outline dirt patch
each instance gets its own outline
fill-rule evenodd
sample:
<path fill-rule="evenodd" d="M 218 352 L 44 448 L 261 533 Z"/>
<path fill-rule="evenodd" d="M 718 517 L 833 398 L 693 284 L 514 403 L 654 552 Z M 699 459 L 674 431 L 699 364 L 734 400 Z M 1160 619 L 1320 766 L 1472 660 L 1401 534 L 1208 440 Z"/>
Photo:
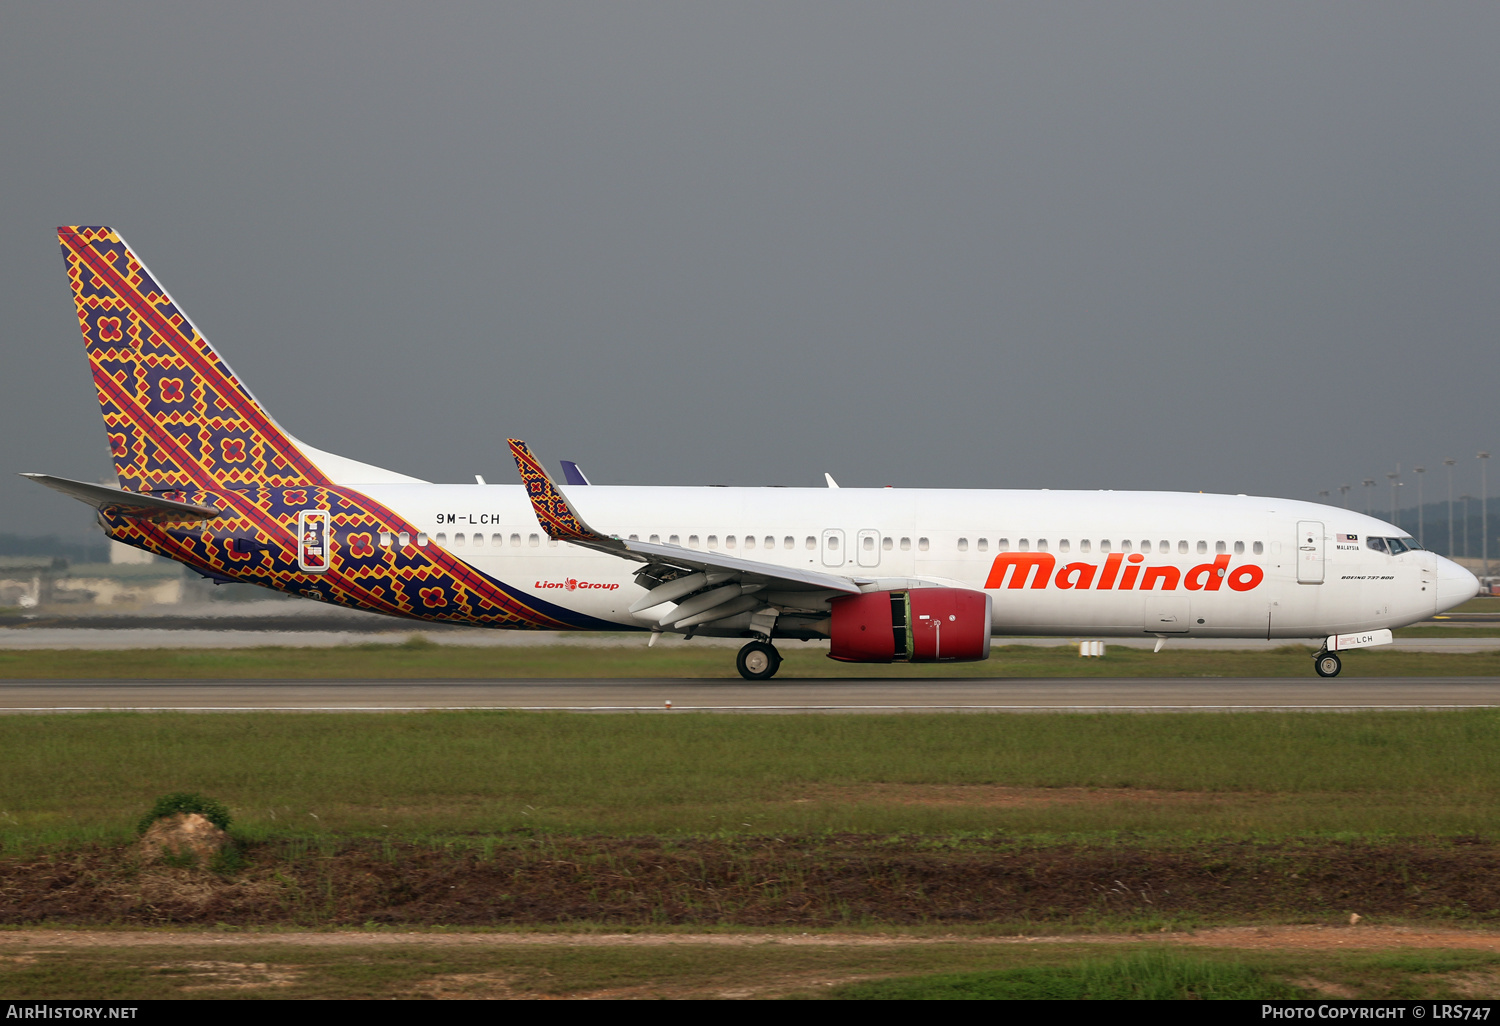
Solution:
<path fill-rule="evenodd" d="M 190 864 L 207 865 L 229 841 L 228 834 L 199 813 L 176 813 L 158 819 L 148 828 L 138 844 L 141 860 L 147 863 L 180 860 Z"/>
<path fill-rule="evenodd" d="M 1309 977 L 1304 977 L 1287 980 L 1289 984 L 1316 997 L 1340 999 L 1355 999 L 1359 997 L 1358 991 L 1346 985 Z"/>
<path fill-rule="evenodd" d="M 1492 970 L 1452 974 L 1447 977 L 1447 981 L 1457 996 L 1472 998 L 1490 998 L 1500 993 L 1500 973 Z"/>
<path fill-rule="evenodd" d="M 96 848 L 0 862 L 0 924 L 314 926 L 521 926 L 582 923 L 651 926 L 815 927 L 1019 923 L 1068 927 L 1124 921 L 1176 926 L 1209 922 L 1305 919 L 1348 923 L 1350 916 L 1443 920 L 1469 925 L 1500 923 L 1500 850 L 1488 842 L 1214 842 L 1166 847 L 1141 844 L 1025 845 L 991 840 L 850 836 L 660 840 L 656 838 L 479 838 L 473 844 L 424 845 L 358 840 L 313 849 L 289 842 L 245 846 L 243 870 L 230 877 L 195 869 L 142 869 L 128 848 Z M 1352 939 L 1364 925 L 1339 931 Z"/>
<path fill-rule="evenodd" d="M 184 991 L 231 991 L 272 989 L 291 986 L 303 975 L 298 967 L 271 966 L 266 963 L 251 963 L 216 961 L 190 961 L 157 966 L 157 972 L 187 977 L 195 981 L 180 988 Z"/>
<path fill-rule="evenodd" d="M 525 931 L 521 932 L 253 931 L 231 933 L 169 930 L 106 930 L 24 929 L 0 931 L 0 949 L 21 949 L 17 954 L 0 955 L 0 962 L 31 965 L 41 955 L 80 949 L 159 947 L 223 948 L 277 946 L 363 949 L 413 946 L 436 947 L 666 947 L 673 946 L 740 947 L 889 947 L 965 944 L 1002 946 L 1074 944 L 1105 945 L 1169 944 L 1196 947 L 1265 950 L 1370 950 L 1447 949 L 1500 951 L 1500 932 L 1391 926 L 1334 927 L 1283 925 L 1251 927 L 1224 927 L 1178 932 L 980 936 L 953 934 L 911 934 L 750 932 L 718 933 L 651 932 L 619 933 Z M 458 974 L 436 978 L 442 989 L 503 988 L 507 979 L 494 974 Z M 1500 983 L 1500 973 L 1486 972 L 1454 974 L 1450 979 L 1485 989 Z M 799 979 L 787 983 L 832 985 L 857 979 Z M 235 967 L 246 963 L 212 963 Z"/>

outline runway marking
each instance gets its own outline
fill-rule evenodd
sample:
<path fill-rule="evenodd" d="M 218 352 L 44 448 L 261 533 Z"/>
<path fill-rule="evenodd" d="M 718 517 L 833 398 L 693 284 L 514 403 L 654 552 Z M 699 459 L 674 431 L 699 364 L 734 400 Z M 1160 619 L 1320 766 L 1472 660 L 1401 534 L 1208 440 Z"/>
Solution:
<path fill-rule="evenodd" d="M 235 712 L 341 712 L 386 713 L 456 711 L 598 712 L 602 713 L 651 712 L 666 714 L 688 712 L 1132 712 L 1189 712 L 1193 711 L 1244 712 L 1268 711 L 1275 712 L 1438 711 L 1496 709 L 1497 704 L 1427 704 L 1405 705 L 1344 703 L 1329 705 L 1158 705 L 795 705 L 773 706 L 687 706 L 674 704 L 669 710 L 659 705 L 627 706 L 456 706 L 448 705 L 424 706 L 136 706 L 22 707 L 0 708 L 0 715 L 105 712 L 186 712 L 190 713 Z"/>

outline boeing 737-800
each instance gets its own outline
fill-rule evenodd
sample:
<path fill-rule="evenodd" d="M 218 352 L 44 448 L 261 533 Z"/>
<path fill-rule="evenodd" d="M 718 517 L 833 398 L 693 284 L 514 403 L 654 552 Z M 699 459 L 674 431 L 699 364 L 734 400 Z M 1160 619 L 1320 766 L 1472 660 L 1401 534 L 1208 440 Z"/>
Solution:
<path fill-rule="evenodd" d="M 1339 650 L 1390 641 L 1390 629 L 1432 616 L 1477 594 L 1476 577 L 1389 524 L 1348 510 L 1288 499 L 1161 492 L 633 487 L 590 485 L 566 497 L 522 441 L 510 441 L 521 485 L 434 484 L 319 450 L 291 436 L 262 407 L 119 235 L 108 227 L 60 227 L 59 237 L 120 487 L 27 475 L 93 506 L 108 537 L 171 558 L 217 581 L 247 582 L 325 602 L 416 620 L 507 629 L 649 631 L 747 638 L 737 668 L 748 679 L 768 679 L 780 666 L 775 641 L 827 639 L 832 659 L 876 663 L 986 659 L 992 635 L 1313 639 L 1319 646 L 1314 668 L 1325 677 L 1340 672 Z"/>

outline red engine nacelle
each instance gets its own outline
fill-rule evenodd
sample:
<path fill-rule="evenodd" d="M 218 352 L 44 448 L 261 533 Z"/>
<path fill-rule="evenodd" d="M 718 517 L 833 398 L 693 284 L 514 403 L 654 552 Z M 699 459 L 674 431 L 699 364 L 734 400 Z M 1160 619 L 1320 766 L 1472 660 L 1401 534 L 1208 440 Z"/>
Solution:
<path fill-rule="evenodd" d="M 927 588 L 904 591 L 871 592 L 832 600 L 831 658 L 854 662 L 889 662 L 978 661 L 989 656 L 991 625 L 991 596 L 984 592 L 947 588 Z"/>

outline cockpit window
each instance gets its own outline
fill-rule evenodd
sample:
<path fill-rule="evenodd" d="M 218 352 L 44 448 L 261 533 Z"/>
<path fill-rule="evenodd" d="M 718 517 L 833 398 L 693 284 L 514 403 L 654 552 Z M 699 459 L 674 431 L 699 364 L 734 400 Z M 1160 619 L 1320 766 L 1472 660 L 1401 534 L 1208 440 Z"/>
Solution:
<path fill-rule="evenodd" d="M 1398 555 L 1410 551 L 1419 551 L 1424 549 L 1415 539 L 1408 537 L 1404 538 L 1368 536 L 1366 540 L 1366 546 L 1369 550 L 1384 552 L 1390 555 Z"/>
<path fill-rule="evenodd" d="M 1407 551 L 1408 547 L 1401 538 L 1387 538 L 1386 541 L 1389 547 L 1389 551 L 1391 555 L 1397 555 Z"/>
<path fill-rule="evenodd" d="M 1384 539 L 1379 537 L 1369 536 L 1366 540 L 1366 546 L 1370 551 L 1388 552 Z"/>

